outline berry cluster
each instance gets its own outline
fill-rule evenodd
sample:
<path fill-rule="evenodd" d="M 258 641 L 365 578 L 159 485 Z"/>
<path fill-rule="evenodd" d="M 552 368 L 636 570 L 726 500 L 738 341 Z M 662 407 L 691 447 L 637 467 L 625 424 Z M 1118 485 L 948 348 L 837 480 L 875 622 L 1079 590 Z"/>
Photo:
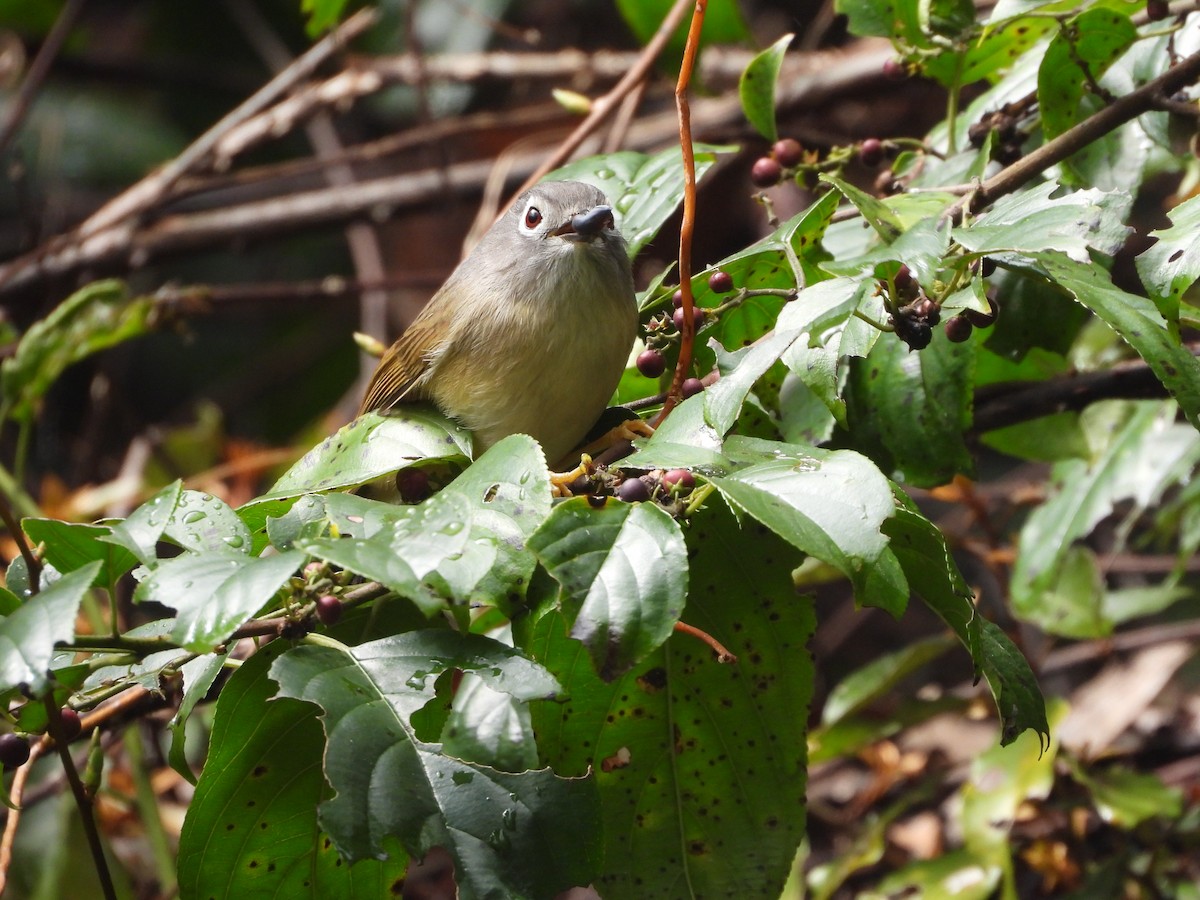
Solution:
<path fill-rule="evenodd" d="M 897 148 L 894 142 L 885 142 L 870 136 L 854 146 L 833 148 L 822 160 L 816 151 L 806 151 L 799 142 L 790 138 L 781 139 L 773 144 L 768 154 L 756 159 L 751 168 L 750 179 L 756 187 L 764 189 L 774 186 L 786 177 L 795 178 L 797 182 L 811 187 L 815 182 L 815 176 L 822 172 L 838 172 L 856 156 L 865 167 L 874 168 L 882 164 Z"/>
<path fill-rule="evenodd" d="M 682 289 L 677 289 L 673 295 L 673 311 L 669 318 L 664 315 L 655 316 L 647 324 L 646 349 L 639 354 L 635 362 L 638 372 L 649 378 L 659 378 L 666 370 L 666 359 L 662 348 L 677 339 L 685 324 Z M 716 294 L 730 293 L 735 288 L 732 276 L 721 270 L 715 270 L 710 274 L 708 282 L 709 290 Z M 710 311 L 698 306 L 693 306 L 693 330 L 697 332 L 709 321 Z M 698 392 L 702 387 L 698 379 L 690 378 L 683 383 L 684 398 Z M 695 382 L 694 388 L 689 394 L 689 382 Z"/>
<path fill-rule="evenodd" d="M 932 341 L 932 329 L 941 322 L 941 304 L 928 296 L 917 282 L 908 266 L 902 265 L 889 282 L 881 282 L 880 289 L 885 293 L 885 303 L 890 311 L 888 322 L 902 341 L 912 350 L 922 350 Z M 946 320 L 944 328 L 947 339 L 957 343 L 964 342 L 970 338 L 974 328 L 987 328 L 995 322 L 999 312 L 999 307 L 992 290 L 987 296 L 990 312 L 968 309 Z M 978 264 L 978 273 L 986 278 L 994 272 L 995 263 L 984 257 Z"/>

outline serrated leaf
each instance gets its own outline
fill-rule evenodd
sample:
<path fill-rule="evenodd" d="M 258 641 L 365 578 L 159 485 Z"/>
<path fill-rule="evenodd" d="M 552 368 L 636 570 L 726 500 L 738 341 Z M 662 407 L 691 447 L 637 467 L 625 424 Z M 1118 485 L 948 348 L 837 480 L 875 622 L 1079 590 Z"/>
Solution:
<path fill-rule="evenodd" d="M 1041 111 L 1042 127 L 1047 140 L 1057 136 L 1076 124 L 1080 115 L 1080 101 L 1087 85 L 1098 80 L 1104 72 L 1137 38 L 1137 30 L 1127 15 L 1120 11 L 1105 7 L 1092 7 L 1067 22 L 1051 40 L 1042 58 L 1038 74 L 1038 103 Z"/>
<path fill-rule="evenodd" d="M 895 509 L 887 479 L 869 459 L 849 450 L 836 451 L 735 437 L 724 444 L 728 456 L 743 452 L 772 457 L 739 469 L 727 476 L 710 478 L 713 484 L 739 509 L 758 520 L 801 551 L 831 565 L 851 580 L 859 602 L 898 611 L 907 599 L 907 589 L 879 528 Z"/>
<path fill-rule="evenodd" d="M 55 653 L 55 643 L 74 638 L 76 614 L 84 596 L 101 568 L 101 562 L 90 562 L 71 572 L 64 574 L 54 582 L 23 602 L 19 608 L 0 622 L 0 692 L 23 686 L 33 694 L 41 693 L 47 685 L 47 673 Z"/>
<path fill-rule="evenodd" d="M 236 512 L 222 500 L 209 493 L 183 489 L 179 495 L 164 528 L 164 535 L 186 550 L 199 553 L 214 552 L 233 552 L 248 554 L 251 548 L 251 537 L 248 529 Z"/>
<path fill-rule="evenodd" d="M 110 534 L 98 539 L 123 547 L 134 555 L 142 564 L 152 568 L 157 564 L 156 545 L 164 531 L 181 495 L 182 483 L 176 480 L 135 509 L 125 520 L 113 523 Z"/>
<path fill-rule="evenodd" d="M 679 524 L 654 503 L 609 503 L 597 510 L 582 496 L 560 503 L 529 541 L 529 547 L 562 587 L 562 604 L 573 636 L 586 646 L 598 673 L 607 681 L 621 675 L 668 639 L 682 612 L 686 598 L 687 554 Z"/>
<path fill-rule="evenodd" d="M 831 185 L 858 209 L 863 218 L 876 232 L 883 241 L 889 244 L 901 236 L 904 230 L 904 226 L 899 217 L 882 201 L 841 179 L 828 174 L 822 174 L 819 179 Z"/>
<path fill-rule="evenodd" d="M 171 635 L 175 643 L 198 652 L 207 652 L 227 639 L 236 629 L 267 604 L 305 559 L 304 554 L 293 551 L 267 557 L 253 557 L 232 552 L 211 552 L 200 555 L 187 554 L 162 563 L 135 591 L 135 600 L 142 602 L 151 600 L 175 609 L 177 614 Z"/>
<path fill-rule="evenodd" d="M 743 112 L 750 124 L 767 140 L 773 142 L 778 138 L 775 116 L 775 91 L 784 56 L 794 37 L 789 33 L 780 38 L 768 48 L 754 56 L 743 71 L 739 79 L 738 90 Z"/>
<path fill-rule="evenodd" d="M 317 806 L 330 795 L 320 768 L 325 739 L 313 705 L 286 699 L 270 700 L 277 687 L 266 675 L 272 660 L 288 646 L 281 640 L 257 652 L 230 677 L 217 701 L 207 760 L 188 810 L 181 833 L 178 871 L 181 897 L 286 897 L 298 900 L 335 900 L 387 896 L 402 882 L 409 858 L 393 841 L 386 861 L 367 859 L 349 867 L 317 825 Z"/>
<path fill-rule="evenodd" d="M 652 155 L 628 151 L 589 157 L 568 164 L 548 174 L 545 180 L 579 180 L 593 185 L 601 190 L 615 210 L 617 225 L 626 241 L 629 256 L 632 260 L 655 236 L 666 220 L 673 214 L 683 198 L 684 184 L 681 152 L 677 146 Z M 700 180 L 715 163 L 717 153 L 733 151 L 737 148 L 696 143 L 694 147 L 696 180 Z"/>
<path fill-rule="evenodd" d="M 969 653 L 976 671 L 983 665 L 978 619 L 974 605 L 974 594 L 963 578 L 953 558 L 943 533 L 918 511 L 906 494 L 895 488 L 897 508 L 892 518 L 885 522 L 882 529 L 889 539 L 891 549 L 900 563 L 911 588 L 951 629 Z"/>
<path fill-rule="evenodd" d="M 727 354 L 720 351 L 719 344 L 715 349 L 721 376 L 719 381 L 704 392 L 706 420 L 718 435 L 724 436 L 737 421 L 748 395 L 758 381 L 802 335 L 798 330 L 777 331 L 750 347 Z"/>
<path fill-rule="evenodd" d="M 1103 320 L 1142 357 L 1154 373 L 1174 397 L 1193 426 L 1200 427 L 1200 362 L 1169 332 L 1161 315 L 1150 300 L 1124 291 L 1114 285 L 1105 271 L 1092 264 L 1083 264 L 1054 253 L 1042 253 L 1033 255 L 1055 282 Z"/>
<path fill-rule="evenodd" d="M 113 532 L 108 526 L 65 522 L 57 520 L 28 518 L 21 521 L 22 529 L 34 546 L 44 544 L 43 559 L 60 572 L 68 572 L 94 561 L 102 563 L 96 574 L 96 586 L 107 588 L 137 564 L 137 559 L 127 550 L 102 540 Z"/>
<path fill-rule="evenodd" d="M 1171 323 L 1178 319 L 1180 301 L 1183 295 L 1200 277 L 1200 240 L 1196 239 L 1200 231 L 1200 195 L 1178 205 L 1168 214 L 1172 223 L 1171 227 L 1150 232 L 1150 236 L 1157 239 L 1156 243 L 1137 257 L 1136 266 L 1141 280 L 1162 314 Z"/>
<path fill-rule="evenodd" d="M 1090 264 L 1089 247 L 1109 257 L 1124 244 L 1129 230 L 1113 210 L 1113 205 L 1128 198 L 1120 192 L 1105 193 L 1097 190 L 1074 191 L 1058 197 L 1050 196 L 1063 188 L 1051 182 L 1030 187 L 1001 199 L 986 213 L 973 222 L 954 230 L 954 239 L 969 250 L 983 254 L 1010 251 L 1037 253 L 1054 250 L 1061 251 L 1073 260 Z"/>
<path fill-rule="evenodd" d="M 929 347 L 913 352 L 895 335 L 886 335 L 875 344 L 867 358 L 853 361 L 845 393 L 849 429 L 863 447 L 876 443 L 885 450 L 888 458 L 879 462 L 902 474 L 904 481 L 924 488 L 947 482 L 954 474 L 973 471 L 973 460 L 963 438 L 970 425 L 973 394 L 974 345 L 952 342 L 937 328 Z"/>
<path fill-rule="evenodd" d="M 321 443 L 290 468 L 275 484 L 268 493 L 246 505 L 242 509 L 273 500 L 338 489 L 356 487 L 395 472 L 421 459 L 456 460 L 470 455 L 470 437 L 468 432 L 430 407 L 419 405 L 406 405 L 394 414 L 367 413 L 357 418 Z"/>
<path fill-rule="evenodd" d="M 205 696 L 220 673 L 228 656 L 227 654 L 203 654 L 183 664 L 180 670 L 183 682 L 183 694 L 178 708 L 169 722 L 171 740 L 167 761 L 175 771 L 194 786 L 198 781 L 186 757 L 186 725 L 195 707 Z"/>
<path fill-rule="evenodd" d="M 604 897 L 673 898 L 682 896 L 778 898 L 805 826 L 805 715 L 811 697 L 813 672 L 806 644 L 815 624 L 810 599 L 796 596 L 790 573 L 797 560 L 795 551 L 764 527 L 748 519 L 740 526 L 727 507 L 716 501 L 693 515 L 689 533 L 701 549 L 689 570 L 689 601 L 686 620 L 723 642 L 739 659 L 735 665 L 717 664 L 710 650 L 686 634 L 677 634 L 620 680 L 607 685 L 598 678 L 578 643 L 568 638 L 562 617 L 551 612 L 539 620 L 529 642 L 529 650 L 560 678 L 572 698 L 567 704 L 534 703 L 534 726 L 543 755 L 559 772 L 580 773 L 593 769 L 604 817 L 605 867 L 597 888 Z"/>
<path fill-rule="evenodd" d="M 1050 734 L 1045 702 L 1036 678 L 1025 657 L 999 626 L 987 620 L 980 620 L 981 668 L 993 695 L 1001 718 L 1001 745 L 1007 745 L 1019 739 L 1025 731 L 1033 731 L 1038 735 L 1039 747 L 1044 739 L 1049 744 Z"/>
<path fill-rule="evenodd" d="M 130 298 L 124 282 L 108 280 L 95 282 L 81 289 L 60 304 L 45 318 L 30 327 L 11 356 L 0 365 L 0 394 L 5 415 L 23 421 L 30 421 L 35 414 L 37 405 L 50 387 L 69 366 L 91 355 L 143 334 L 149 330 L 156 307 L 152 297 Z"/>
<path fill-rule="evenodd" d="M 405 677 L 405 665 L 394 665 L 384 649 L 368 663 L 361 656 L 364 647 L 379 649 L 385 641 L 357 648 L 306 646 L 289 651 L 272 664 L 270 676 L 280 684 L 279 696 L 305 700 L 318 705 L 326 733 L 325 774 L 337 795 L 319 806 L 319 820 L 341 852 L 350 861 L 380 856 L 390 835 L 397 837 L 411 856 L 419 857 L 434 846 L 444 846 L 455 860 L 457 885 L 461 897 L 544 896 L 591 881 L 596 861 L 589 850 L 595 822 L 594 793 L 588 780 L 559 778 L 547 769 L 511 775 L 444 755 L 439 745 L 416 740 L 408 718 L 419 690 L 410 685 L 418 673 Z M 495 646 L 480 672 L 518 658 L 512 649 L 479 636 L 466 636 Z"/>

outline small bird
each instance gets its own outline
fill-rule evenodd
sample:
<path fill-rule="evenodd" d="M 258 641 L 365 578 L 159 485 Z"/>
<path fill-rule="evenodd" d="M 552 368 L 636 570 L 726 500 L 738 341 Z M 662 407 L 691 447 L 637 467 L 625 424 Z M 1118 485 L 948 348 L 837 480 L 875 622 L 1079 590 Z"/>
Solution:
<path fill-rule="evenodd" d="M 613 211 L 600 190 L 583 182 L 543 182 L 524 193 L 488 231 L 379 362 L 358 412 L 386 411 L 401 403 L 429 401 L 473 432 L 476 456 L 509 434 L 524 433 L 538 440 L 549 463 L 559 462 L 581 442 L 604 411 L 625 368 L 639 324 L 632 275 L 625 242 L 615 226 Z"/>

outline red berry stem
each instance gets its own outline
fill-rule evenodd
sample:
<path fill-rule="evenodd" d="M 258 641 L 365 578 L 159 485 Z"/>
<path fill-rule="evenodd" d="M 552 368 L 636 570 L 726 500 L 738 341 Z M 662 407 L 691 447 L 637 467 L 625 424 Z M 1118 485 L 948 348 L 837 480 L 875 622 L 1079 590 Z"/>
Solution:
<path fill-rule="evenodd" d="M 698 639 L 710 647 L 717 656 L 717 662 L 724 664 L 732 664 L 737 662 L 738 658 L 716 639 L 705 631 L 682 621 L 677 621 L 674 626 L 674 630 Z"/>

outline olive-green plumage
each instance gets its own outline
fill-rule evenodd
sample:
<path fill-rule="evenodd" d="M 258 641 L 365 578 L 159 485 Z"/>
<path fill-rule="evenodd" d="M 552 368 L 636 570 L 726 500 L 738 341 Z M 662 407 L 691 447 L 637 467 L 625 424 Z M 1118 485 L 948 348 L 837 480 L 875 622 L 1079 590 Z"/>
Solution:
<path fill-rule="evenodd" d="M 579 182 L 545 182 L 526 192 L 489 230 L 380 361 L 359 411 L 387 410 L 400 403 L 429 400 L 474 433 L 476 455 L 511 433 L 526 433 L 538 440 L 552 465 L 578 445 L 606 407 L 623 372 L 638 324 L 631 270 L 623 238 L 615 228 L 612 211 L 600 190 Z"/>

